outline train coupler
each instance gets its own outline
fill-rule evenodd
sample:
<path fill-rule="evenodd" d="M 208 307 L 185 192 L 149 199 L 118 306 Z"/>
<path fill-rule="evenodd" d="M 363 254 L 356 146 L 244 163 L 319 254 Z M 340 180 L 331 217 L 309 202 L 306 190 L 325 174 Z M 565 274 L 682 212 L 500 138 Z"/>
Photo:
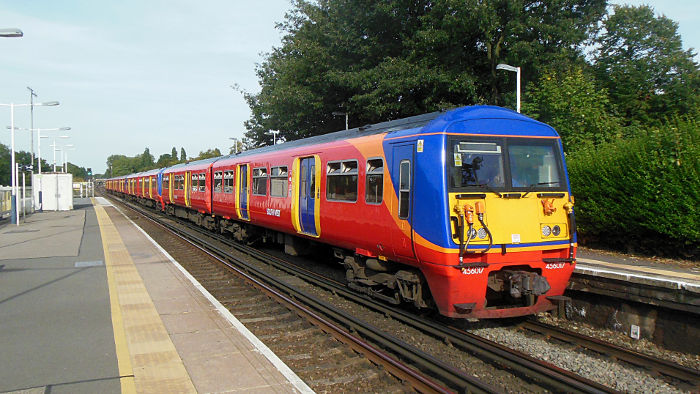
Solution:
<path fill-rule="evenodd" d="M 525 306 L 529 306 L 535 303 L 535 297 L 546 294 L 551 288 L 546 278 L 540 275 L 535 272 L 502 270 L 493 273 L 489 275 L 488 284 L 488 288 L 496 293 L 503 294 L 507 294 L 511 299 L 524 301 Z"/>

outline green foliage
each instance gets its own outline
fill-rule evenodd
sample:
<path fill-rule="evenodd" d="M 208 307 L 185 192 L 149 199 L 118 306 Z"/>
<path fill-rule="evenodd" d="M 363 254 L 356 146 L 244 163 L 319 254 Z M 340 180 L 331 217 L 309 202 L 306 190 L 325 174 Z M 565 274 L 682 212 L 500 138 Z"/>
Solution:
<path fill-rule="evenodd" d="M 333 111 L 348 112 L 351 127 L 469 104 L 502 102 L 500 91 L 512 92 L 513 77 L 495 70 L 497 63 L 510 62 L 524 67 L 524 81 L 537 79 L 541 65 L 556 61 L 583 62 L 581 47 L 589 31 L 605 10 L 605 0 L 568 0 L 548 1 L 504 0 L 484 2 L 475 0 L 461 1 L 393 0 L 381 2 L 362 0 L 320 0 L 313 2 L 298 0 L 280 27 L 285 33 L 281 47 L 274 48 L 257 70 L 261 91 L 257 94 L 244 93 L 252 112 L 252 118 L 246 122 L 247 136 L 255 145 L 272 144 L 271 130 L 278 130 L 284 139 L 291 140 L 343 129 L 344 119 L 333 117 Z"/>
<path fill-rule="evenodd" d="M 217 147 L 213 149 L 209 149 L 203 152 L 200 152 L 198 156 L 192 159 L 192 161 L 218 157 L 222 156 L 220 151 Z"/>
<path fill-rule="evenodd" d="M 573 193 L 576 197 L 576 211 L 580 237 L 585 243 L 595 244 L 617 249 L 635 250 L 653 254 L 679 255 L 697 258 L 700 254 L 700 212 L 697 206 L 700 199 L 700 131 L 697 119 L 675 118 L 661 128 L 654 128 L 633 138 L 623 139 L 603 146 L 586 148 L 569 155 L 568 163 Z"/>
<path fill-rule="evenodd" d="M 172 153 L 167 153 L 160 155 L 157 162 L 154 161 L 154 157 L 150 152 L 149 148 L 146 148 L 142 154 L 131 157 L 123 155 L 112 155 L 107 158 L 107 170 L 104 177 L 119 176 L 146 171 L 152 169 L 168 167 L 180 163 L 187 161 L 187 156 L 184 148 L 181 148 L 181 156 L 184 160 L 177 160 L 177 148 L 173 148 Z M 200 153 L 198 157 L 191 159 L 190 161 L 213 157 L 221 156 L 221 153 L 217 147 Z"/>
<path fill-rule="evenodd" d="M 561 136 L 565 150 L 569 153 L 593 143 L 595 145 L 618 138 L 622 132 L 621 122 L 615 115 L 610 113 L 611 106 L 605 89 L 600 89 L 592 76 L 585 73 L 581 67 L 573 66 L 567 69 L 547 71 L 543 73 L 538 83 L 531 85 L 531 89 L 528 93 L 528 100 L 522 105 L 524 113 L 550 125 L 556 129 Z"/>
<path fill-rule="evenodd" d="M 598 45 L 594 64 L 598 78 L 609 91 L 612 103 L 617 106 L 619 112 L 629 124 L 658 125 L 665 119 L 673 116 L 692 113 L 697 114 L 700 107 L 700 97 L 697 92 L 700 87 L 700 71 L 694 57 L 692 50 L 683 51 L 677 23 L 663 16 L 655 17 L 652 7 L 646 6 L 615 6 L 613 15 L 608 15 L 603 22 L 603 31 L 594 39 Z"/>

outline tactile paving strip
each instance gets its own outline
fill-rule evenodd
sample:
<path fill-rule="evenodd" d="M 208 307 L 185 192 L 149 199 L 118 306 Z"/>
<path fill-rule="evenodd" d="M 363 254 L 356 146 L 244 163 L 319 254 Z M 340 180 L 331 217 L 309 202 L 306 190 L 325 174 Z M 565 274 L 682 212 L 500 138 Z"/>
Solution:
<path fill-rule="evenodd" d="M 164 392 L 193 393 L 197 392 L 181 360 L 130 256 L 116 228 L 102 206 L 96 204 L 95 209 L 102 237 L 111 300 L 113 326 L 123 393 L 136 392 Z"/>

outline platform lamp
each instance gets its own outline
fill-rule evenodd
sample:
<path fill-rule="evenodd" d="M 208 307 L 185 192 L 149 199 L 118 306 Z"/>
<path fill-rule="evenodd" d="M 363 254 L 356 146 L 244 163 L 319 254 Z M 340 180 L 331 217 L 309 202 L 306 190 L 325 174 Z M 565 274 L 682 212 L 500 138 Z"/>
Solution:
<path fill-rule="evenodd" d="M 52 145 L 53 149 L 53 171 L 55 174 L 56 170 L 56 151 L 61 149 L 57 149 L 57 143 L 56 138 L 60 138 L 65 139 L 70 138 L 70 136 L 64 135 L 53 138 L 55 139 Z"/>
<path fill-rule="evenodd" d="M 273 146 L 276 145 L 277 135 L 281 131 L 275 130 L 270 130 L 268 133 L 273 135 Z"/>
<path fill-rule="evenodd" d="M 63 173 L 67 173 L 67 164 L 68 156 L 67 151 L 71 150 L 75 150 L 74 145 L 72 144 L 67 144 L 63 146 L 62 151 Z M 65 149 L 68 148 L 70 149 Z"/>
<path fill-rule="evenodd" d="M 28 106 L 32 105 L 37 106 L 55 106 L 59 105 L 59 101 L 46 102 L 29 104 L 18 104 L 12 103 L 6 104 L 0 103 L 0 106 L 6 106 L 10 107 L 11 117 L 11 160 L 12 188 L 11 211 L 11 223 L 19 226 L 19 211 L 17 208 L 17 179 L 15 171 L 16 164 L 15 155 L 15 142 L 14 108 Z"/>
<path fill-rule="evenodd" d="M 67 131 L 71 130 L 71 127 L 62 127 L 58 128 L 35 128 L 31 129 L 25 128 L 14 128 L 17 130 L 23 130 L 32 132 L 36 131 L 38 139 L 37 144 L 38 150 L 37 154 L 37 158 L 38 174 L 41 174 L 42 171 L 41 166 L 41 139 L 45 138 L 49 138 L 48 136 L 40 134 L 43 132 L 54 131 Z M 8 125 L 8 129 L 10 128 Z"/>
<path fill-rule="evenodd" d="M 516 90 L 516 104 L 517 112 L 520 113 L 520 109 L 521 107 L 520 102 L 521 80 L 521 67 L 516 67 L 501 63 L 496 66 L 496 70 L 504 70 L 514 72 L 516 72 L 517 77 Z"/>
<path fill-rule="evenodd" d="M 14 38 L 19 37 L 23 37 L 23 31 L 17 28 L 2 28 L 4 29 L 0 29 L 0 37 Z"/>

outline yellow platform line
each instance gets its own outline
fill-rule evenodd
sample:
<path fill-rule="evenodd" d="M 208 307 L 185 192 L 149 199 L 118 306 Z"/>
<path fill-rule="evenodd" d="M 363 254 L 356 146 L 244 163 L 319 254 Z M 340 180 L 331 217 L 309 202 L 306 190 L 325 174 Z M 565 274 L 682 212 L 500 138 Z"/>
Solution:
<path fill-rule="evenodd" d="M 180 357 L 176 350 L 132 260 L 116 228 L 103 207 L 92 199 L 101 233 L 107 273 L 113 327 L 120 379 L 122 393 L 157 392 L 195 393 L 196 391 Z"/>

